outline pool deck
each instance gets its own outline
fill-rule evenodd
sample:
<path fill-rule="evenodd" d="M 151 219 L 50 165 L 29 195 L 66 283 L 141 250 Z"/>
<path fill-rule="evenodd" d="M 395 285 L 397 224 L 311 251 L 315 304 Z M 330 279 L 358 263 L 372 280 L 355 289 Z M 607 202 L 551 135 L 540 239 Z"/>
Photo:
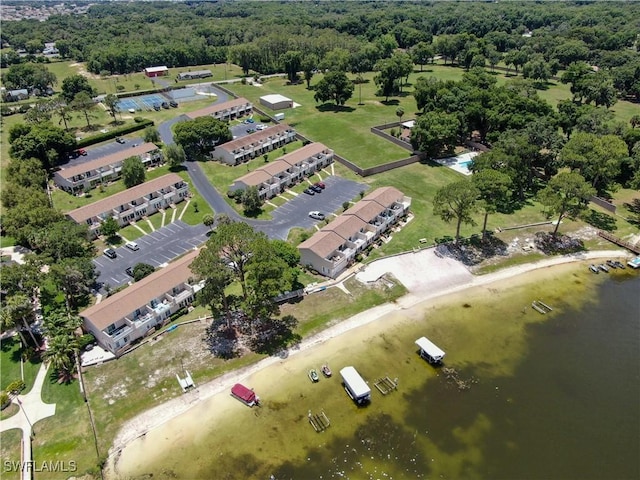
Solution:
<path fill-rule="evenodd" d="M 471 161 L 474 157 L 478 155 L 478 152 L 467 152 L 454 157 L 450 157 L 434 160 L 438 163 L 442 165 L 450 168 L 458 172 L 468 176 L 473 173 L 466 167 L 467 163 Z"/>

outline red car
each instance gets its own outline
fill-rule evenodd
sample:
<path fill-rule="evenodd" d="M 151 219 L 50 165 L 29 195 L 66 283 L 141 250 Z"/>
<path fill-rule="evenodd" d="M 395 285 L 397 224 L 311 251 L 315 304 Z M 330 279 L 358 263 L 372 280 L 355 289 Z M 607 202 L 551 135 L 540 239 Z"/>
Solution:
<path fill-rule="evenodd" d="M 87 155 L 87 151 L 85 149 L 81 148 L 77 150 L 77 154 L 80 155 L 85 156 Z"/>
<path fill-rule="evenodd" d="M 325 190 L 326 186 L 324 182 L 317 182 L 313 185 L 318 187 Z"/>

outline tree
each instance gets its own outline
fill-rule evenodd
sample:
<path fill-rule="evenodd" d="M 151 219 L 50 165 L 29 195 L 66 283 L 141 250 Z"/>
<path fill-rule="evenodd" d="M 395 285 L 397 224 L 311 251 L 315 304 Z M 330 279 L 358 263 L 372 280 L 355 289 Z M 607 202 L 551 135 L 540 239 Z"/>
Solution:
<path fill-rule="evenodd" d="M 173 143 L 163 146 L 163 155 L 165 160 L 171 169 L 175 169 L 181 166 L 186 160 L 186 155 L 183 147 L 178 144 Z"/>
<path fill-rule="evenodd" d="M 40 344 L 36 339 L 31 328 L 31 324 L 35 319 L 35 315 L 31 299 L 25 293 L 20 292 L 14 294 L 5 300 L 1 313 L 0 311 L 3 327 L 3 331 L 7 328 L 16 328 L 19 332 L 23 327 L 30 335 L 34 346 L 39 348 Z M 24 338 L 21 336 L 25 345 Z"/>
<path fill-rule="evenodd" d="M 560 151 L 560 160 L 563 165 L 579 172 L 586 180 L 590 182 L 591 186 L 601 192 L 610 187 L 613 180 L 619 175 L 623 161 L 628 157 L 628 148 L 623 139 L 615 135 L 608 135 L 600 136 L 590 133 L 576 132 Z"/>
<path fill-rule="evenodd" d="M 100 231 L 105 237 L 109 238 L 114 236 L 120 230 L 120 226 L 115 218 L 111 216 L 109 216 L 101 223 L 100 227 Z"/>
<path fill-rule="evenodd" d="M 587 207 L 590 198 L 595 194 L 595 190 L 591 187 L 579 173 L 573 172 L 561 172 L 549 181 L 548 185 L 538 193 L 538 198 L 541 203 L 550 209 L 551 213 L 559 216 L 552 235 L 555 237 L 562 219 L 566 215 L 571 216 L 575 216 Z"/>
<path fill-rule="evenodd" d="M 113 94 L 107 94 L 102 101 L 110 115 L 113 117 L 114 121 L 116 121 L 116 115 L 118 111 L 117 107 L 119 100 L 117 96 Z"/>
<path fill-rule="evenodd" d="M 460 237 L 460 228 L 462 223 L 475 225 L 472 215 L 477 211 L 477 202 L 480 192 L 469 179 L 464 179 L 444 186 L 436 192 L 433 203 L 433 208 L 434 214 L 442 218 L 445 222 L 449 222 L 454 219 L 457 219 L 455 241 L 457 243 Z"/>
<path fill-rule="evenodd" d="M 90 128 L 91 127 L 90 118 L 97 118 L 92 112 L 96 105 L 90 96 L 85 91 L 81 91 L 76 95 L 71 103 L 71 108 L 83 114 L 87 123 L 87 127 Z"/>
<path fill-rule="evenodd" d="M 346 73 L 330 71 L 314 87 L 315 93 L 314 97 L 315 101 L 325 103 L 331 101 L 335 102 L 335 105 L 343 106 L 351 97 L 354 90 L 354 83 L 348 79 Z"/>
<path fill-rule="evenodd" d="M 248 186 L 243 192 L 241 198 L 241 202 L 243 206 L 245 214 L 252 214 L 258 212 L 262 204 L 262 202 L 259 196 L 258 190 L 256 186 Z"/>
<path fill-rule="evenodd" d="M 75 356 L 78 349 L 78 339 L 71 333 L 69 334 L 61 334 L 51 337 L 48 342 L 47 349 L 43 355 L 46 361 L 48 361 L 61 378 L 68 382 L 71 380 L 75 367 Z"/>
<path fill-rule="evenodd" d="M 478 190 L 482 208 L 484 211 L 484 217 L 482 229 L 482 237 L 484 241 L 486 237 L 486 227 L 489 213 L 494 213 L 500 209 L 507 207 L 510 196 L 511 179 L 508 175 L 492 169 L 487 169 L 479 171 L 472 176 L 472 183 Z"/>
<path fill-rule="evenodd" d="M 144 165 L 139 157 L 128 157 L 123 161 L 121 173 L 124 184 L 128 189 L 145 181 L 146 171 Z"/>
<path fill-rule="evenodd" d="M 435 54 L 433 47 L 431 44 L 424 42 L 420 42 L 411 49 L 411 53 L 412 59 L 414 63 L 420 65 L 420 71 L 423 72 L 423 66 L 433 61 L 433 58 Z"/>
<path fill-rule="evenodd" d="M 213 227 L 215 223 L 215 217 L 211 214 L 205 214 L 203 217 L 203 224 L 208 227 L 209 227 L 210 230 L 213 230 Z"/>
<path fill-rule="evenodd" d="M 143 139 L 145 142 L 154 143 L 159 143 L 160 141 L 160 135 L 157 129 L 158 128 L 152 127 L 154 126 L 149 126 L 144 129 L 143 135 Z"/>
<path fill-rule="evenodd" d="M 280 61 L 283 67 L 283 70 L 287 73 L 287 77 L 290 83 L 296 83 L 298 79 L 298 72 L 300 71 L 302 63 L 302 55 L 300 51 L 292 51 L 290 50 L 280 56 Z"/>
<path fill-rule="evenodd" d="M 133 277 L 135 282 L 139 281 L 146 277 L 155 271 L 155 268 L 151 265 L 144 263 L 137 263 L 133 268 Z"/>
<path fill-rule="evenodd" d="M 342 48 L 336 48 L 328 52 L 327 52 L 321 62 L 321 68 L 330 72 L 344 72 L 348 71 L 349 67 L 350 59 L 350 55 L 349 51 Z"/>
<path fill-rule="evenodd" d="M 64 296 L 67 313 L 75 311 L 80 304 L 86 304 L 92 288 L 95 282 L 96 278 L 95 266 L 90 258 L 65 258 L 51 265 L 48 275 L 55 284 L 61 289 Z"/>
<path fill-rule="evenodd" d="M 26 122 L 35 124 L 45 122 L 50 122 L 51 118 L 51 113 L 50 102 L 46 100 L 40 99 L 25 113 L 24 118 Z"/>
<path fill-rule="evenodd" d="M 634 129 L 638 126 L 640 126 L 640 115 L 636 114 L 637 115 L 633 115 L 629 121 L 632 128 Z"/>
<path fill-rule="evenodd" d="M 182 146 L 187 156 L 194 156 L 211 152 L 217 144 L 225 143 L 233 138 L 229 128 L 228 124 L 209 116 L 203 116 L 190 121 L 181 122 L 175 125 L 174 130 L 174 136 L 176 143 Z"/>
<path fill-rule="evenodd" d="M 73 150 L 76 146 L 76 141 L 73 136 L 61 128 L 55 126 L 49 122 L 34 124 L 29 125 L 23 124 L 17 124 L 10 131 L 9 140 L 11 144 L 9 153 L 14 160 L 24 160 L 30 158 L 36 158 L 41 161 L 43 168 L 48 169 L 56 166 L 61 159 L 65 157 L 65 153 Z M 51 156 L 51 151 L 55 152 L 55 156 Z"/>
<path fill-rule="evenodd" d="M 419 117 L 412 129 L 410 141 L 413 148 L 418 151 L 422 152 L 430 158 L 438 156 L 443 150 L 447 150 L 451 148 L 456 144 L 458 131 L 460 123 L 454 114 L 450 114 L 438 112 L 427 112 Z"/>
<path fill-rule="evenodd" d="M 19 63 L 11 66 L 3 76 L 3 81 L 9 89 L 37 89 L 44 93 L 50 87 L 56 84 L 56 75 L 49 71 L 46 66 L 34 63 Z"/>
<path fill-rule="evenodd" d="M 400 123 L 402 120 L 402 118 L 405 112 L 403 108 L 402 107 L 398 107 L 396 110 L 396 116 L 398 116 Z"/>
<path fill-rule="evenodd" d="M 300 68 L 303 72 L 304 78 L 307 85 L 307 89 L 310 89 L 310 83 L 316 70 L 318 66 L 319 61 L 317 55 L 313 54 L 307 54 L 302 57 Z"/>
<path fill-rule="evenodd" d="M 540 55 L 538 55 L 533 57 L 524 65 L 523 70 L 523 74 L 524 78 L 530 78 L 535 81 L 542 83 L 546 82 L 551 77 L 551 73 L 550 68 L 548 62 Z"/>
<path fill-rule="evenodd" d="M 67 77 L 63 80 L 61 88 L 61 96 L 68 102 L 72 102 L 80 92 L 85 92 L 89 98 L 95 97 L 96 93 L 95 89 L 90 85 L 87 78 L 79 74 Z"/>
<path fill-rule="evenodd" d="M 271 241 L 271 245 L 274 250 L 275 254 L 285 262 L 289 267 L 296 268 L 300 261 L 300 254 L 299 250 L 290 243 L 284 240 L 275 239 Z"/>

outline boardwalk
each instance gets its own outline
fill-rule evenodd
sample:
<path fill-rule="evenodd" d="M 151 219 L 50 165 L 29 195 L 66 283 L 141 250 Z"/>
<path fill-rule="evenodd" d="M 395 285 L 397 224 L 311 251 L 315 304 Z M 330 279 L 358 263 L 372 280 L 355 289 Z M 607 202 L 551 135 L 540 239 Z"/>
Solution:
<path fill-rule="evenodd" d="M 640 245 L 633 245 L 605 231 L 599 230 L 598 233 L 599 236 L 615 244 L 625 248 L 636 254 L 640 254 Z"/>

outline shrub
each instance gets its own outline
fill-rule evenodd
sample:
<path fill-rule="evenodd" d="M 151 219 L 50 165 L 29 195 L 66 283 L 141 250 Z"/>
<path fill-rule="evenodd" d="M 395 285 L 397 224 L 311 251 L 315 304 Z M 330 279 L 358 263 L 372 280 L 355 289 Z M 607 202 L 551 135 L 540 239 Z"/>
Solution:
<path fill-rule="evenodd" d="M 5 392 L 1 392 L 0 395 L 0 409 L 4 409 L 5 408 L 10 404 L 10 400 L 9 395 Z"/>
<path fill-rule="evenodd" d="M 90 334 L 85 334 L 81 336 L 78 340 L 78 346 L 80 350 L 84 350 L 86 346 L 94 343 L 95 342 L 95 338 L 92 334 L 88 333 Z"/>
<path fill-rule="evenodd" d="M 135 117 L 134 118 L 134 122 L 137 123 L 141 123 L 145 121 L 146 120 L 142 117 L 137 116 Z"/>
<path fill-rule="evenodd" d="M 270 123 L 272 121 L 270 117 L 266 116 L 261 116 L 260 118 L 260 122 L 263 123 Z"/>
<path fill-rule="evenodd" d="M 21 380 L 16 380 L 8 385 L 6 389 L 6 392 L 17 394 L 19 393 L 26 388 L 26 387 L 25 383 Z"/>

